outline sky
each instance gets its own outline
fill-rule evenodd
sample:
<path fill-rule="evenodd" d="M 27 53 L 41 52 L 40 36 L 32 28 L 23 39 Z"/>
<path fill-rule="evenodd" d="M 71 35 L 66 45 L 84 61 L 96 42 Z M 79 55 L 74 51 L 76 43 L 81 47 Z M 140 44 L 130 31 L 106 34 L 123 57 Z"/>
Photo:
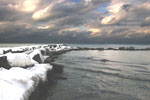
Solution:
<path fill-rule="evenodd" d="M 59 43 L 104 43 L 131 44 L 150 44 L 150 0 L 0 0 L 0 43 Z"/>

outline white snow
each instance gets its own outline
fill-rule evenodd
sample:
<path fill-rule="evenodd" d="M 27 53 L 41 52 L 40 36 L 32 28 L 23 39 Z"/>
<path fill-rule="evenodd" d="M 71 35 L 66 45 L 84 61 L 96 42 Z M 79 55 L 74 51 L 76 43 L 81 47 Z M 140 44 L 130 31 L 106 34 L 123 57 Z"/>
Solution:
<path fill-rule="evenodd" d="M 37 64 L 37 62 L 33 60 L 30 56 L 24 53 L 8 53 L 6 54 L 8 62 L 11 67 L 24 67 L 31 66 L 35 64 Z"/>
<path fill-rule="evenodd" d="M 50 56 L 43 56 L 45 62 L 45 60 Z"/>
<path fill-rule="evenodd" d="M 48 74 L 45 74 L 47 71 L 53 69 L 51 68 L 53 67 L 48 64 L 35 64 L 36 67 L 32 67 L 28 69 L 31 71 L 32 71 L 35 76 L 41 78 L 42 81 L 46 81 L 47 77 L 46 75 Z"/>
<path fill-rule="evenodd" d="M 3 53 L 3 49 L 0 49 L 0 55 L 4 54 Z"/>
<path fill-rule="evenodd" d="M 14 52 L 20 51 L 24 51 L 24 48 L 16 47 L 11 48 L 11 51 Z"/>
<path fill-rule="evenodd" d="M 47 78 L 47 71 L 52 69 L 52 66 L 48 64 L 36 64 L 35 66 L 29 69 L 25 69 L 17 67 L 14 67 L 9 70 L 4 70 L 0 71 L 0 100 L 28 100 L 29 95 L 31 94 L 38 85 L 40 81 L 45 81 Z"/>
<path fill-rule="evenodd" d="M 7 60 L 9 64 L 12 68 L 8 70 L 4 68 L 0 68 L 0 100 L 28 100 L 28 98 L 30 95 L 37 87 L 40 81 L 41 81 L 45 82 L 47 78 L 47 72 L 50 70 L 52 70 L 52 66 L 49 64 L 38 64 L 35 60 L 31 59 L 36 55 L 39 54 L 42 61 L 42 63 L 44 63 L 44 59 L 45 60 L 50 56 L 46 55 L 46 51 L 48 50 L 48 52 L 55 51 L 55 52 L 63 50 L 67 50 L 71 49 L 70 47 L 62 44 L 56 44 L 58 45 L 52 44 L 50 45 L 43 45 L 27 46 L 8 48 L 0 48 L 0 57 L 3 56 L 7 56 Z M 13 52 L 24 52 L 22 53 L 14 53 L 8 52 L 10 53 L 3 54 L 4 52 L 2 51 L 7 51 L 9 50 Z M 21 67 L 26 67 L 29 66 L 31 67 L 25 69 Z M 42 50 L 43 54 L 41 52 Z"/>

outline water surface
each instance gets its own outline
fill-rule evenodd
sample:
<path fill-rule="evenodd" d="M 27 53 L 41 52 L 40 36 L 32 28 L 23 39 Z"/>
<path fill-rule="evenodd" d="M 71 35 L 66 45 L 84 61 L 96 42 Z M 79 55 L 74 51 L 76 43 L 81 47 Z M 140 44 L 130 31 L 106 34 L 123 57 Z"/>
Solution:
<path fill-rule="evenodd" d="M 64 66 L 64 70 L 63 75 L 68 78 L 66 79 L 68 80 L 58 80 L 57 84 L 49 90 L 49 95 L 46 100 L 149 100 L 150 96 L 150 51 L 119 51 L 107 50 L 103 51 L 93 50 L 94 51 L 88 50 L 90 51 L 72 51 L 62 55 L 55 61 L 55 63 L 60 64 Z"/>

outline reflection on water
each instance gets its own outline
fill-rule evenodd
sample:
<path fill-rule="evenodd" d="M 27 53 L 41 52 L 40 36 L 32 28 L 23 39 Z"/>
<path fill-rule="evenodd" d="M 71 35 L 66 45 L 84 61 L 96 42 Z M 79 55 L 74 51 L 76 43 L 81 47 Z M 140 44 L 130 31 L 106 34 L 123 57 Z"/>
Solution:
<path fill-rule="evenodd" d="M 69 52 L 61 56 L 54 62 L 59 64 L 64 65 L 64 74 L 67 78 L 67 80 L 58 80 L 56 87 L 52 88 L 49 92 L 49 97 L 48 95 L 47 100 L 149 100 L 150 96 L 150 55 L 150 51 L 100 51 L 94 50 L 96 51 L 75 51 Z"/>
<path fill-rule="evenodd" d="M 129 44 L 69 44 L 70 46 L 75 47 L 81 47 L 94 48 L 105 48 L 105 49 L 110 47 L 114 48 L 118 49 L 116 48 L 123 47 L 134 47 L 138 49 L 147 48 L 149 48 L 150 46 L 150 45 L 143 45 Z"/>

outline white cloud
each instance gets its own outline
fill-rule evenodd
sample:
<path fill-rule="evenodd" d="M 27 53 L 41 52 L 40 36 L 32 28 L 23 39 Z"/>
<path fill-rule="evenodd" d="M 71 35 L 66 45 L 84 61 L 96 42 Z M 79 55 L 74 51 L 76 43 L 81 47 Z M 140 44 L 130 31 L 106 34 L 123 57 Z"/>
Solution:
<path fill-rule="evenodd" d="M 28 12 L 30 13 L 31 12 L 35 11 L 37 9 L 38 5 L 40 2 L 40 0 L 19 0 L 21 1 L 17 0 L 14 0 L 14 3 L 9 3 L 8 6 L 15 9 L 19 11 Z"/>
<path fill-rule="evenodd" d="M 23 3 L 23 9 L 22 10 L 26 12 L 31 12 L 35 11 L 40 1 L 41 0 L 25 0 Z"/>
<path fill-rule="evenodd" d="M 126 17 L 128 14 L 128 12 L 126 11 L 127 10 L 122 7 L 127 4 L 126 3 L 126 2 L 116 0 L 112 0 L 111 4 L 107 7 L 109 14 L 109 15 L 104 17 L 101 22 L 103 24 L 115 24 L 119 22 L 125 18 L 126 18 Z"/>
<path fill-rule="evenodd" d="M 49 9 L 50 11 L 51 6 L 49 6 L 45 8 L 36 12 L 32 15 L 32 18 L 35 20 L 40 20 L 45 19 L 50 16 Z"/>
<path fill-rule="evenodd" d="M 51 27 L 49 26 L 38 26 L 38 29 L 49 29 Z"/>

